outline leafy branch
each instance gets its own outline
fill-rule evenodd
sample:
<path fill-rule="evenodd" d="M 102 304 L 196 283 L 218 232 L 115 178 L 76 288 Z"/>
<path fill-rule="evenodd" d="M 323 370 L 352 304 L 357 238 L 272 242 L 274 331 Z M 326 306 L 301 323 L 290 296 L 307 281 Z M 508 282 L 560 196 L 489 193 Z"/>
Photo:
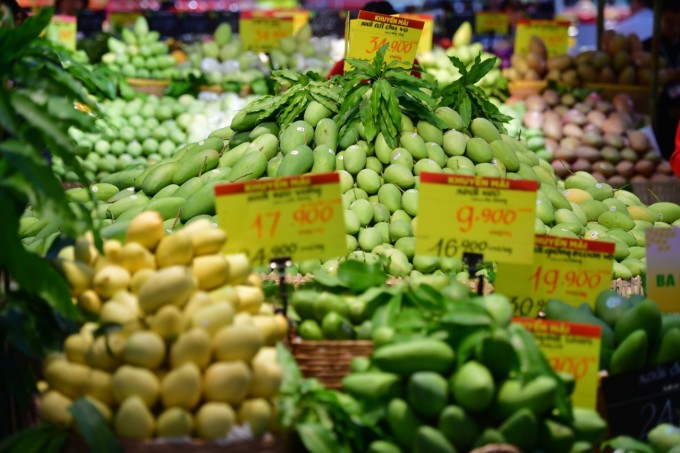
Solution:
<path fill-rule="evenodd" d="M 357 59 L 347 59 L 347 63 L 354 68 L 338 80 L 342 85 L 343 102 L 338 113 L 338 122 L 340 126 L 339 136 L 342 137 L 349 127 L 358 122 L 363 124 L 367 141 L 373 141 L 378 133 L 382 133 L 387 144 L 393 148 L 398 146 L 399 135 L 402 130 L 402 113 L 414 118 L 418 118 L 440 127 L 446 127 L 433 111 L 437 105 L 431 95 L 436 86 L 433 82 L 410 75 L 411 68 L 405 68 L 396 60 L 385 64 L 385 54 L 389 46 L 385 45 L 378 50 L 372 63 Z"/>
<path fill-rule="evenodd" d="M 472 119 L 480 117 L 488 119 L 501 131 L 505 130 L 504 123 L 509 122 L 512 118 L 500 112 L 498 108 L 489 100 L 482 89 L 475 84 L 494 68 L 497 58 L 491 58 L 481 61 L 481 53 L 475 59 L 469 70 L 461 60 L 453 56 L 448 57 L 452 64 L 457 68 L 461 75 L 459 79 L 440 89 L 436 96 L 440 98 L 439 106 L 446 106 L 454 109 L 459 113 L 466 127 L 468 127 Z"/>

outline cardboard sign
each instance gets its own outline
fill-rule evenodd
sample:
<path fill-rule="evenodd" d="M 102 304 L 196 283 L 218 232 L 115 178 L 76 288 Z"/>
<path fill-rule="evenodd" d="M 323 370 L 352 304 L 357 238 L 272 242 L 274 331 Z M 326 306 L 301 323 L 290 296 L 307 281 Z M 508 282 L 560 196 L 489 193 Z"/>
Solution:
<path fill-rule="evenodd" d="M 385 64 L 396 60 L 406 67 L 412 67 L 425 23 L 421 21 L 363 11 L 359 11 L 359 18 L 350 21 L 349 36 L 345 38 L 348 46 L 346 58 L 372 61 L 377 51 L 385 45 L 389 46 L 385 56 Z M 351 70 L 351 65 L 345 62 L 345 71 Z"/>
<path fill-rule="evenodd" d="M 418 48 L 417 53 L 426 53 L 432 50 L 433 41 L 434 19 L 433 15 L 425 14 L 415 14 L 403 13 L 398 16 L 410 19 L 414 19 L 420 21 L 424 24 Z"/>
<path fill-rule="evenodd" d="M 532 333 L 542 351 L 555 371 L 569 373 L 573 375 L 576 381 L 576 385 L 571 397 L 574 406 L 595 409 L 597 404 L 598 379 L 600 357 L 601 327 L 594 325 L 579 324 L 556 321 L 522 318 L 514 318 L 513 322 L 523 325 L 528 331 Z"/>
<path fill-rule="evenodd" d="M 294 30 L 294 21 L 292 16 L 286 17 L 276 17 L 269 12 L 251 11 L 245 11 L 241 13 L 239 21 L 239 36 L 243 43 L 243 50 L 249 50 L 255 52 L 267 52 L 279 48 L 281 39 L 293 36 Z"/>
<path fill-rule="evenodd" d="M 295 34 L 309 22 L 310 13 L 308 10 L 300 9 L 295 9 L 293 10 L 280 10 L 270 11 L 273 17 L 287 18 L 289 17 L 293 19 L 293 34 Z"/>
<path fill-rule="evenodd" d="M 530 265 L 521 265 L 505 263 L 499 263 L 495 285 L 497 291 L 510 297 L 514 307 L 516 316 L 534 317 L 543 310 L 548 299 L 554 298 L 577 305 L 585 301 L 594 304 L 598 294 L 611 287 L 613 258 L 615 243 L 548 236 L 535 236 L 534 263 Z"/>
<path fill-rule="evenodd" d="M 569 45 L 569 36 L 568 31 L 570 23 L 566 21 L 538 20 L 525 20 L 520 21 L 517 26 L 515 37 L 514 52 L 521 55 L 527 55 L 529 52 L 529 44 L 532 36 L 536 36 L 542 40 L 546 47 L 547 51 L 549 57 L 561 55 L 566 55 Z"/>
<path fill-rule="evenodd" d="M 677 426 L 680 422 L 680 361 L 675 361 L 632 372 L 613 375 L 602 380 L 602 389 L 607 411 L 607 418 L 612 436 L 626 435 L 642 439 L 646 438 L 648 432 L 659 424 L 664 423 L 669 423 Z"/>
<path fill-rule="evenodd" d="M 70 50 L 74 51 L 76 50 L 77 30 L 77 22 L 75 16 L 61 15 L 54 15 L 49 26 L 52 30 L 48 31 L 48 36 L 52 37 L 58 43 Z"/>
<path fill-rule="evenodd" d="M 649 298 L 655 301 L 663 312 L 680 312 L 680 228 L 653 228 L 646 230 L 647 291 Z"/>
<path fill-rule="evenodd" d="M 338 173 L 324 173 L 217 185 L 215 189 L 217 213 L 220 227 L 227 232 L 229 238 L 223 249 L 225 253 L 246 253 L 254 266 L 267 265 L 272 259 L 289 257 L 298 262 L 310 259 L 328 259 L 344 255 L 346 251 L 344 216 Z"/>
<path fill-rule="evenodd" d="M 444 174 L 440 173 L 420 173 L 419 218 L 416 239 L 416 254 L 441 257 L 461 257 L 466 252 L 483 254 L 486 261 L 491 261 L 529 264 L 533 262 L 534 252 L 534 230 L 537 182 L 529 181 Z"/>
<path fill-rule="evenodd" d="M 479 34 L 490 33 L 494 33 L 507 36 L 509 28 L 509 19 L 508 15 L 502 12 L 481 11 L 475 14 L 475 33 Z"/>

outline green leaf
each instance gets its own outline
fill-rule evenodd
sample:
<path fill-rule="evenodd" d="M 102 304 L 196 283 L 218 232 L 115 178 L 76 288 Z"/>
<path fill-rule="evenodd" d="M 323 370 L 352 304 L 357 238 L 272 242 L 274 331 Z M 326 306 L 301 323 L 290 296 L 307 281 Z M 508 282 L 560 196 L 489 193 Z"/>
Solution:
<path fill-rule="evenodd" d="M 327 288 L 342 288 L 347 289 L 346 283 L 337 276 L 330 273 L 322 269 L 315 271 L 312 277 L 315 282 Z"/>
<path fill-rule="evenodd" d="M 467 361 L 474 356 L 477 348 L 486 338 L 490 337 L 490 332 L 487 330 L 480 330 L 471 335 L 469 335 L 461 342 L 456 351 L 456 357 L 457 367 L 461 367 Z"/>
<path fill-rule="evenodd" d="M 353 77 L 361 74 L 362 79 L 370 79 L 374 78 L 378 76 L 378 72 L 373 65 L 368 62 L 364 60 L 350 58 L 345 60 L 353 69 L 347 73 L 349 76 Z"/>
<path fill-rule="evenodd" d="M 18 28 L 11 30 L 11 32 L 3 34 L 0 39 L 0 73 L 11 68 L 11 62 L 13 58 L 20 57 L 22 53 L 28 45 L 38 37 L 51 21 L 53 11 L 52 8 L 42 8 L 35 14 L 30 16 L 24 20 Z"/>
<path fill-rule="evenodd" d="M 447 312 L 441 319 L 441 323 L 444 324 L 456 326 L 479 327 L 483 327 L 490 326 L 493 322 L 491 317 L 481 305 L 474 303 L 460 301 L 447 306 Z"/>
<path fill-rule="evenodd" d="M 106 453 L 118 453 L 123 451 L 115 435 L 102 415 L 88 399 L 84 398 L 79 398 L 72 403 L 68 410 L 73 415 L 73 419 L 79 433 L 84 439 L 91 451 Z"/>
<path fill-rule="evenodd" d="M 607 447 L 613 450 L 621 450 L 626 453 L 655 453 L 655 450 L 649 445 L 637 439 L 627 436 L 619 436 L 601 443 L 600 449 L 604 451 Z"/>
<path fill-rule="evenodd" d="M 46 135 L 52 139 L 57 145 L 64 148 L 68 148 L 72 147 L 73 143 L 66 131 L 61 127 L 60 123 L 53 118 L 49 116 L 45 110 L 39 107 L 26 96 L 17 91 L 13 91 L 10 95 L 11 103 L 17 113 L 23 117 L 25 121 L 37 128 L 41 133 Z"/>
<path fill-rule="evenodd" d="M 377 126 L 375 122 L 373 113 L 375 110 L 371 107 L 369 108 L 364 108 L 360 110 L 360 115 L 361 121 L 364 126 L 364 133 L 367 141 L 372 142 L 377 134 Z"/>
<path fill-rule="evenodd" d="M 457 68 L 461 76 L 460 79 L 459 79 L 462 85 L 466 85 L 468 84 L 466 78 L 468 71 L 466 66 L 461 60 L 454 56 L 449 56 L 449 59 L 453 65 Z"/>
<path fill-rule="evenodd" d="M 463 124 L 467 127 L 469 126 L 472 119 L 472 111 L 471 102 L 466 90 L 461 90 L 458 95 L 458 111 L 463 121 Z"/>
<path fill-rule="evenodd" d="M 401 309 L 403 297 L 403 293 L 399 292 L 393 295 L 389 302 L 376 310 L 372 320 L 373 329 L 383 326 L 390 326 L 396 319 Z"/>
<path fill-rule="evenodd" d="M 68 431 L 64 428 L 59 427 L 53 424 L 44 423 L 19 432 L 8 438 L 3 440 L 0 444 L 0 452 L 43 453 L 57 453 L 62 450 L 68 437 Z"/>
<path fill-rule="evenodd" d="M 337 274 L 338 278 L 350 289 L 356 292 L 360 292 L 373 287 L 384 285 L 387 280 L 387 275 L 380 265 L 374 264 L 370 264 L 354 260 L 347 260 L 339 263 Z"/>
<path fill-rule="evenodd" d="M 289 350 L 281 343 L 279 342 L 276 346 L 277 363 L 280 365 L 283 371 L 283 379 L 280 387 L 280 391 L 285 394 L 295 393 L 299 390 L 303 377 L 293 356 Z"/>
<path fill-rule="evenodd" d="M 17 135 L 19 126 L 18 120 L 13 109 L 10 104 L 9 91 L 4 90 L 0 90 L 0 127 L 1 127 L 12 135 Z"/>
<path fill-rule="evenodd" d="M 472 66 L 467 76 L 466 81 L 467 84 L 472 85 L 476 83 L 480 80 L 495 67 L 498 57 L 490 57 L 481 62 L 481 53 L 476 57 Z"/>
<path fill-rule="evenodd" d="M 318 423 L 300 423 L 295 427 L 306 449 L 311 453 L 338 453 L 347 451 L 347 449 L 340 445 L 332 431 Z"/>

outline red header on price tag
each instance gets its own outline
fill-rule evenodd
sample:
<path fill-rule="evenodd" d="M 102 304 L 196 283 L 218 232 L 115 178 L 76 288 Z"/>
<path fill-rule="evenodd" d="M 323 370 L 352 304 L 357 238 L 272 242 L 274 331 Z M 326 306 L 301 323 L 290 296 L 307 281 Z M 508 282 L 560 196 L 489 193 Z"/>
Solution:
<path fill-rule="evenodd" d="M 276 178 L 277 179 L 247 181 L 247 182 L 219 185 L 215 187 L 215 192 L 216 196 L 241 193 L 262 192 L 264 191 L 290 189 L 305 187 L 313 185 L 330 184 L 339 182 L 339 173 L 326 173 L 324 174 L 319 174 L 296 176 Z"/>
<path fill-rule="evenodd" d="M 492 188 L 535 192 L 538 187 L 538 182 L 530 180 L 514 180 L 498 178 L 492 178 L 475 176 L 457 175 L 449 175 L 442 173 L 423 173 L 420 177 L 420 182 L 440 184 L 477 187 L 482 188 Z"/>
<path fill-rule="evenodd" d="M 422 30 L 424 26 L 424 22 L 418 20 L 388 15 L 365 11 L 361 10 L 358 17 L 360 19 L 368 20 L 385 23 L 385 24 L 392 25 L 402 26 L 410 28 L 418 29 Z"/>
<path fill-rule="evenodd" d="M 615 244 L 611 242 L 597 241 L 591 241 L 580 239 L 576 239 L 564 238 L 546 235 L 536 236 L 536 245 L 543 247 L 556 247 L 571 250 L 579 250 L 589 252 L 593 252 L 609 254 L 613 254 L 615 250 Z"/>

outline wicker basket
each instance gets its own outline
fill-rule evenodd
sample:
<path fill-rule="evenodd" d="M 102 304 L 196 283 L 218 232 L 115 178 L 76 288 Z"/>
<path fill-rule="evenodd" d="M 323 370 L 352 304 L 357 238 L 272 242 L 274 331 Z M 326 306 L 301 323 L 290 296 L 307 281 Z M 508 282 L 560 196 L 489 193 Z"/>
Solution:
<path fill-rule="evenodd" d="M 179 442 L 173 443 L 169 442 L 147 441 L 141 442 L 122 439 L 118 439 L 123 453 L 251 453 L 255 452 L 260 453 L 279 453 L 283 451 L 283 445 L 281 439 L 277 437 L 268 436 L 261 440 L 245 441 L 236 441 L 232 443 L 225 444 L 221 444 L 194 439 L 184 442 Z M 73 436 L 68 439 L 64 453 L 77 453 L 88 451 L 86 444 L 80 437 Z"/>
<path fill-rule="evenodd" d="M 631 183 L 633 192 L 639 197 L 642 202 L 648 205 L 661 201 L 667 202 L 680 203 L 680 180 L 673 179 L 668 181 L 662 181 L 654 182 L 650 181 L 640 182 L 635 182 Z"/>
<path fill-rule="evenodd" d="M 160 97 L 164 95 L 165 89 L 170 85 L 170 80 L 143 79 L 133 78 L 128 78 L 127 82 L 134 91 L 154 95 Z"/>
<path fill-rule="evenodd" d="M 224 91 L 221 85 L 201 85 L 198 89 L 202 92 L 209 92 L 219 94 L 223 93 Z"/>
<path fill-rule="evenodd" d="M 476 448 L 469 453 L 521 453 L 521 451 L 515 447 L 511 445 L 505 444 L 489 444 L 482 447 Z"/>
<path fill-rule="evenodd" d="M 543 80 L 538 81 L 514 81 L 508 83 L 508 88 L 510 93 L 512 97 L 523 99 L 530 95 L 536 94 L 540 94 L 547 86 L 547 82 Z"/>
<path fill-rule="evenodd" d="M 296 338 L 291 343 L 292 352 L 303 375 L 307 378 L 316 378 L 328 388 L 337 389 L 342 388 L 342 379 L 350 373 L 351 360 L 355 357 L 360 356 L 368 357 L 373 353 L 373 341 L 360 340 L 354 341 L 334 341 L 330 340 L 314 341 L 307 341 Z"/>

